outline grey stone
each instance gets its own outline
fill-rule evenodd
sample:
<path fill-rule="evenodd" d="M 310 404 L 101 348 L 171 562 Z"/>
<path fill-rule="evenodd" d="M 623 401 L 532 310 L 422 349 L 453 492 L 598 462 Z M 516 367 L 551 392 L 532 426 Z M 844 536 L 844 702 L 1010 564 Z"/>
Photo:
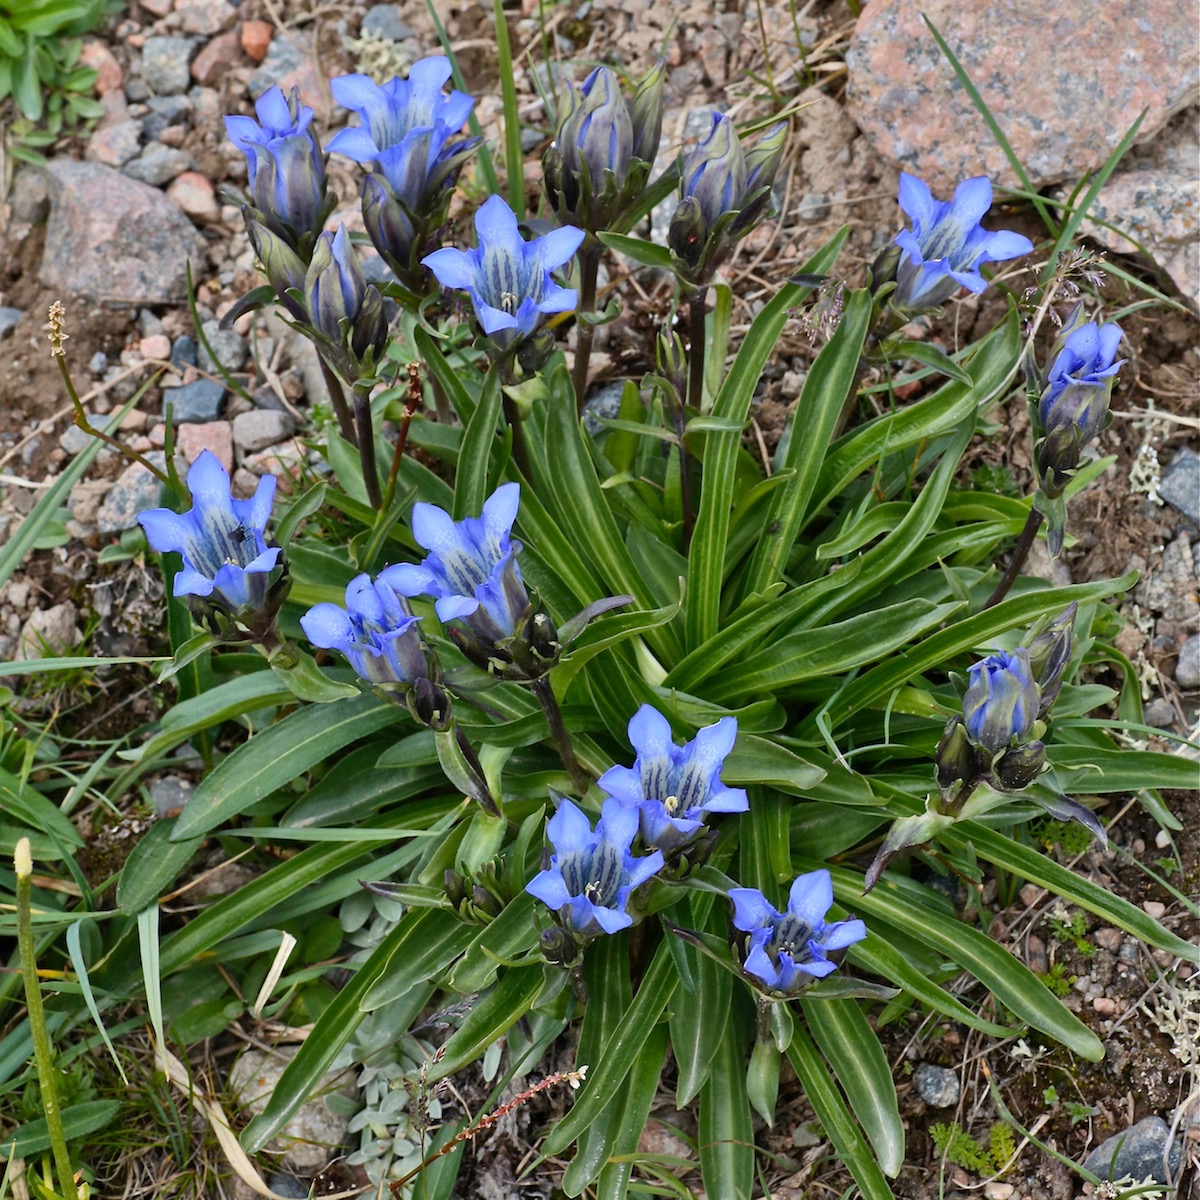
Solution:
<path fill-rule="evenodd" d="M 45 172 L 42 168 L 31 165 L 24 165 L 15 173 L 9 198 L 13 220 L 36 225 L 45 221 L 49 211 L 49 200 L 48 185 Z"/>
<path fill-rule="evenodd" d="M 89 160 L 116 167 L 122 166 L 138 154 L 142 136 L 142 124 L 140 120 L 128 119 L 95 131 L 88 140 L 84 156 Z"/>
<path fill-rule="evenodd" d="M 6 306 L 0 306 L 0 340 L 8 335 L 13 329 L 23 314 L 24 310 L 18 308 Z"/>
<path fill-rule="evenodd" d="M 165 120 L 168 125 L 182 124 L 192 111 L 192 103 L 186 95 L 176 95 L 149 96 L 146 103 L 152 114 Z"/>
<path fill-rule="evenodd" d="M 361 28 L 361 33 L 398 41 L 403 41 L 416 36 L 416 31 L 400 17 L 400 6 L 393 4 L 379 4 L 371 7 L 364 16 Z"/>
<path fill-rule="evenodd" d="M 97 515 L 97 531 L 102 534 L 118 533 L 134 527 L 138 513 L 160 505 L 161 485 L 157 477 L 138 462 L 127 466 L 111 488 Z M 145 457 L 159 468 L 165 467 L 165 453 L 151 450 Z"/>
<path fill-rule="evenodd" d="M 147 87 L 158 95 L 174 95 L 186 92 L 191 82 L 189 65 L 196 42 L 190 38 L 171 36 L 154 36 L 146 39 L 142 53 L 142 78 Z"/>
<path fill-rule="evenodd" d="M 171 404 L 173 420 L 179 423 L 191 422 L 200 423 L 211 421 L 219 417 L 225 392 L 224 386 L 216 381 L 205 379 L 199 379 L 179 387 L 163 389 L 163 414 L 165 419 L 167 405 Z"/>
<path fill-rule="evenodd" d="M 98 377 L 103 375 L 108 368 L 108 356 L 102 351 L 96 351 L 89 360 L 89 369 L 93 375 Z"/>
<path fill-rule="evenodd" d="M 258 409 L 240 414 L 233 420 L 233 435 L 235 444 L 240 451 L 248 453 L 264 449 L 291 436 L 295 428 L 295 421 L 289 413 L 267 409 Z"/>
<path fill-rule="evenodd" d="M 232 329 L 222 329 L 216 319 L 204 322 L 201 327 L 205 338 L 211 347 L 216 360 L 209 353 L 207 348 L 201 343 L 199 350 L 199 365 L 202 370 L 214 372 L 218 363 L 230 372 L 240 369 L 245 362 L 247 345 L 246 339 Z"/>
<path fill-rule="evenodd" d="M 277 37 L 272 39 L 266 55 L 261 65 L 251 78 L 247 86 L 251 98 L 256 99 L 271 87 L 292 72 L 302 68 L 306 60 L 303 52 L 289 41 L 282 37 Z"/>
<path fill-rule="evenodd" d="M 619 416 L 624 386 L 624 381 L 615 381 L 603 385 L 595 390 L 585 403 L 583 414 L 585 427 L 592 436 L 596 436 L 605 428 L 601 421 L 615 419 Z"/>
<path fill-rule="evenodd" d="M 139 157 L 127 163 L 123 169 L 126 175 L 153 186 L 162 186 L 183 172 L 195 168 L 195 162 L 191 155 L 185 151 L 169 147 L 159 142 L 151 142 L 142 152 Z"/>
<path fill-rule="evenodd" d="M 1183 446 L 1174 457 L 1162 475 L 1159 492 L 1164 499 L 1196 524 L 1200 526 L 1200 455 Z"/>
<path fill-rule="evenodd" d="M 1155 728 L 1168 729 L 1175 723 L 1175 706 L 1165 699 L 1157 698 L 1146 704 L 1144 710 L 1144 723 Z M 1200 666 L 1200 656 L 1197 656 L 1197 666 Z"/>
<path fill-rule="evenodd" d="M 175 776 L 166 776 L 149 785 L 150 797 L 158 817 L 164 817 L 176 814 L 184 807 L 195 789 L 195 785 L 183 777 Z"/>
<path fill-rule="evenodd" d="M 1189 638 L 1180 649 L 1175 671 L 1175 678 L 1180 687 L 1190 690 L 1195 689 L 1200 689 L 1200 634 Z"/>
<path fill-rule="evenodd" d="M 1093 1150 L 1081 1165 L 1102 1180 L 1117 1180 L 1127 1176 L 1139 1181 L 1149 1178 L 1161 1183 L 1166 1183 L 1163 1160 L 1170 1133 L 1167 1123 L 1161 1117 L 1148 1117 L 1125 1131 L 1107 1139 Z M 1178 1172 L 1182 1155 L 1179 1143 L 1174 1141 L 1170 1147 L 1168 1162 L 1172 1176 Z"/>
<path fill-rule="evenodd" d="M 273 1173 L 266 1178 L 267 1185 L 278 1196 L 283 1197 L 287 1200 L 305 1200 L 310 1194 L 310 1186 L 302 1182 L 292 1175 Z"/>
<path fill-rule="evenodd" d="M 530 153 L 539 147 L 546 139 L 546 134 L 540 130 L 526 126 L 521 128 L 520 137 L 521 150 L 525 153 Z"/>
<path fill-rule="evenodd" d="M 59 656 L 73 648 L 81 639 L 76 626 L 77 612 L 73 603 L 66 601 L 46 609 L 35 610 L 24 623 L 19 634 L 16 660 L 28 660 Z"/>
<path fill-rule="evenodd" d="M 95 297 L 105 304 L 142 306 L 181 302 L 186 295 L 186 262 L 206 262 L 206 244 L 191 222 L 163 192 L 101 164 L 55 160 L 48 164 L 51 206 L 39 279 L 47 289 Z"/>
<path fill-rule="evenodd" d="M 337 1092 L 356 1100 L 360 1092 L 347 1072 L 327 1073 L 312 1091 L 312 1097 L 289 1120 L 279 1135 L 264 1148 L 271 1152 L 283 1152 L 283 1166 L 300 1173 L 321 1169 L 341 1149 L 349 1131 L 349 1118 L 335 1114 L 325 1100 L 326 1094 Z M 229 1079 L 230 1089 L 237 1098 L 245 1115 L 256 1115 L 263 1110 L 278 1084 L 279 1078 L 296 1051 L 295 1046 L 278 1046 L 269 1054 L 256 1049 L 246 1050 L 234 1064 Z"/>
<path fill-rule="evenodd" d="M 72 423 L 66 427 L 58 439 L 59 446 L 69 455 L 73 456 L 81 452 L 93 443 L 93 437 L 78 426 Z M 87 413 L 89 423 L 96 429 L 105 430 L 110 417 L 91 413 Z M 105 454 L 113 454 L 117 452 L 110 447 L 106 447 L 100 453 Z"/>
<path fill-rule="evenodd" d="M 1190 539 L 1183 533 L 1167 545 L 1163 552 L 1161 565 L 1149 574 L 1144 584 L 1140 584 L 1136 590 L 1139 601 L 1152 611 L 1174 621 L 1189 622 L 1200 616 L 1200 598 L 1197 594 L 1197 583 Z"/>
<path fill-rule="evenodd" d="M 950 1069 L 925 1063 L 916 1068 L 913 1078 L 917 1092 L 926 1103 L 937 1108 L 946 1108 L 956 1105 L 960 1096 L 960 1085 L 957 1073 Z"/>
<path fill-rule="evenodd" d="M 176 366 L 197 365 L 198 357 L 198 351 L 196 342 L 191 336 L 186 334 L 176 338 L 172 345 L 170 360 L 172 364 Z"/>

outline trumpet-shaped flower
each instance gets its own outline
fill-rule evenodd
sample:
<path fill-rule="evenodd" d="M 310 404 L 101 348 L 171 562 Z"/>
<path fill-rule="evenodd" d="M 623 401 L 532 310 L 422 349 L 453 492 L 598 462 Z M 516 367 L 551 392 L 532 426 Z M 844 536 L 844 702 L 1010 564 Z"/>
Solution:
<path fill-rule="evenodd" d="M 269 223 L 287 225 L 294 237 L 319 230 L 325 201 L 325 180 L 324 159 L 312 128 L 313 110 L 301 104 L 296 88 L 288 99 L 276 84 L 261 95 L 255 105 L 258 121 L 242 115 L 225 116 L 226 130 L 232 141 L 246 155 L 249 189 L 255 206 Z"/>
<path fill-rule="evenodd" d="M 512 636 L 530 604 L 515 557 L 521 545 L 513 541 L 511 533 L 519 506 L 520 490 L 517 483 L 502 484 L 484 504 L 481 516 L 456 522 L 441 508 L 424 502 L 414 505 L 411 521 L 414 539 L 430 552 L 421 564 L 398 564 L 384 569 L 379 578 L 401 596 L 432 595 L 439 620 L 465 619 L 486 639 L 493 642 Z"/>
<path fill-rule="evenodd" d="M 1099 433 L 1108 411 L 1109 401 L 1116 374 L 1126 360 L 1115 357 L 1122 335 L 1121 327 L 1114 323 L 1101 326 L 1089 321 L 1070 329 L 1057 347 L 1045 376 L 1044 387 L 1039 403 L 1039 418 L 1047 435 L 1064 428 L 1078 430 L 1079 447 L 1086 445 Z"/>
<path fill-rule="evenodd" d="M 900 309 L 918 309 L 936 306 L 950 298 L 960 286 L 978 294 L 988 286 L 978 268 L 984 263 L 1007 260 L 1032 252 L 1033 246 L 1029 239 L 1015 232 L 986 230 L 979 224 L 992 203 L 992 185 L 986 177 L 975 177 L 958 184 L 952 202 L 935 201 L 927 185 L 913 175 L 901 173 L 898 203 L 912 222 L 912 229 L 897 234 L 894 240 L 902 252 L 897 269 L 894 302 Z"/>
<path fill-rule="evenodd" d="M 543 314 L 573 311 L 577 302 L 577 291 L 559 286 L 553 280 L 550 272 L 566 264 L 574 255 L 585 235 L 583 229 L 563 227 L 527 242 L 522 239 L 515 214 L 501 197 L 493 194 L 478 210 L 475 218 L 478 246 L 470 252 L 444 247 L 421 259 L 444 287 L 467 290 L 482 330 L 503 345 L 534 332 Z"/>
<path fill-rule="evenodd" d="M 831 878 L 827 870 L 821 869 L 798 877 L 791 887 L 786 912 L 777 911 L 756 888 L 732 888 L 728 894 L 734 905 L 733 926 L 748 936 L 745 940 L 743 964 L 744 971 L 773 991 L 785 993 L 795 992 L 836 969 L 837 963 L 829 959 L 830 953 L 844 949 L 866 937 L 866 925 L 859 919 L 828 923 L 824 919 L 833 901 Z"/>
<path fill-rule="evenodd" d="M 361 73 L 331 79 L 330 88 L 339 105 L 358 113 L 362 124 L 339 132 L 328 145 L 329 152 L 341 154 L 361 163 L 375 163 L 398 198 L 412 211 L 418 209 L 427 191 L 448 179 L 451 159 L 461 162 L 462 144 L 448 145 L 449 139 L 462 129 L 475 102 L 473 97 L 454 90 L 448 96 L 441 90 L 452 74 L 451 64 L 445 56 L 433 56 L 414 62 L 407 79 L 395 78 L 380 86 Z"/>
<path fill-rule="evenodd" d="M 637 812 L 610 798 L 604 802 L 600 819 L 594 831 L 586 815 L 567 798 L 547 824 L 547 833 L 555 849 L 548 865 L 524 889 L 555 911 L 563 925 L 582 937 L 593 937 L 601 933 L 614 933 L 634 923 L 626 907 L 631 892 L 662 869 L 664 861 L 660 851 L 639 858 L 629 852 L 638 828 Z"/>
<path fill-rule="evenodd" d="M 182 515 L 164 508 L 149 510 L 137 516 L 151 546 L 159 552 L 178 552 L 183 557 L 183 569 L 175 575 L 174 596 L 210 597 L 234 613 L 262 608 L 267 595 L 270 574 L 278 564 L 281 549 L 265 545 L 264 534 L 271 512 L 276 481 L 272 475 L 262 476 L 254 496 L 248 500 L 232 499 L 229 475 L 214 454 L 205 449 L 196 459 L 186 475 L 194 506 Z"/>
<path fill-rule="evenodd" d="M 727 787 L 720 780 L 721 769 L 736 740 L 737 720 L 730 716 L 698 731 L 696 737 L 681 747 L 674 744 L 668 719 L 648 705 L 643 705 L 629 722 L 628 733 L 637 755 L 633 767 L 613 766 L 600 777 L 598 785 L 612 797 L 638 811 L 645 844 L 671 850 L 690 840 L 703 826 L 707 812 L 744 812 L 749 807 L 745 790 Z"/>
<path fill-rule="evenodd" d="M 411 613 L 403 599 L 382 580 L 372 582 L 368 574 L 360 574 L 347 585 L 345 607 L 329 602 L 318 603 L 299 619 L 302 627 L 312 645 L 340 651 L 361 678 L 371 683 L 412 683 L 428 674 L 427 662 L 417 629 L 418 618 Z"/>
<path fill-rule="evenodd" d="M 1019 646 L 1014 652 L 1001 651 L 968 668 L 969 686 L 963 701 L 963 716 L 967 733 L 972 740 L 992 754 L 1024 741 L 1038 719 L 1040 695 L 1027 648 Z"/>

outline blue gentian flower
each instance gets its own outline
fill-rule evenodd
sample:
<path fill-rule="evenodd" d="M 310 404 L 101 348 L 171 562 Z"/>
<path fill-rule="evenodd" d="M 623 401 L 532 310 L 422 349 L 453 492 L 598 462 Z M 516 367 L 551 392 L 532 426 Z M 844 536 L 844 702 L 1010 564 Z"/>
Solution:
<path fill-rule="evenodd" d="M 585 235 L 583 229 L 563 227 L 527 242 L 522 239 L 515 214 L 500 195 L 492 195 L 478 210 L 475 218 L 478 246 L 469 252 L 445 247 L 421 259 L 444 287 L 467 290 L 482 330 L 503 346 L 533 333 L 542 315 L 573 311 L 577 302 L 577 291 L 559 286 L 553 280 L 550 272 L 566 264 L 574 255 Z"/>
<path fill-rule="evenodd" d="M 992 185 L 986 177 L 977 177 L 959 183 L 952 202 L 936 202 L 926 184 L 914 176 L 902 172 L 899 189 L 899 204 L 912 223 L 912 229 L 899 232 L 893 241 L 903 251 L 897 269 L 894 303 L 900 309 L 919 309 L 937 306 L 952 296 L 960 286 L 978 294 L 988 286 L 978 267 L 983 263 L 1009 260 L 1033 251 L 1031 240 L 1015 232 L 985 230 L 979 223 L 992 205 Z"/>
<path fill-rule="evenodd" d="M 1116 374 L 1126 360 L 1115 358 L 1122 335 L 1121 327 L 1113 322 L 1099 327 L 1095 322 L 1080 323 L 1071 320 L 1051 353 L 1051 364 L 1045 375 L 1044 388 L 1039 403 L 1039 416 L 1044 432 L 1050 434 L 1061 428 L 1078 429 L 1080 447 L 1085 446 L 1100 432 L 1105 419 Z"/>
<path fill-rule="evenodd" d="M 572 88 L 566 92 L 566 111 L 556 137 L 564 169 L 577 175 L 585 168 L 591 188 L 598 192 L 602 187 L 605 170 L 611 172 L 618 188 L 624 184 L 632 158 L 633 128 L 630 113 L 616 78 L 608 68 L 599 67 L 592 71 L 580 88 L 577 96 Z"/>
<path fill-rule="evenodd" d="M 721 769 L 736 740 L 737 722 L 732 715 L 698 731 L 695 738 L 681 747 L 674 743 L 668 719 L 649 705 L 643 705 L 629 722 L 628 734 L 637 755 L 633 767 L 613 766 L 598 781 L 599 787 L 623 804 L 637 809 L 645 844 L 669 851 L 689 841 L 703 826 L 707 812 L 742 812 L 748 809 L 747 793 L 743 789 L 726 787 L 720 779 Z"/>
<path fill-rule="evenodd" d="M 502 485 L 485 501 L 481 516 L 456 522 L 443 509 L 428 503 L 415 503 L 411 517 L 413 537 L 430 552 L 421 564 L 398 564 L 384 569 L 379 579 L 403 596 L 432 595 L 439 620 L 465 619 L 485 641 L 493 643 L 512 636 L 530 604 L 515 557 L 521 546 L 510 536 L 519 506 L 520 489 L 516 482 Z"/>
<path fill-rule="evenodd" d="M 360 574 L 347 585 L 345 607 L 327 602 L 317 604 L 299 619 L 302 627 L 312 645 L 339 651 L 364 681 L 377 684 L 411 683 L 427 674 L 427 663 L 417 628 L 418 618 L 410 612 L 404 600 L 382 580 L 372 582 L 368 574 Z"/>
<path fill-rule="evenodd" d="M 324 231 L 318 238 L 305 277 L 304 290 L 309 324 L 338 351 L 348 348 L 355 363 L 372 351 L 377 359 L 387 341 L 387 324 L 381 296 L 375 285 L 367 282 L 344 224 L 336 232 Z M 354 363 L 348 365 L 349 373 L 354 374 Z M 348 328 L 343 327 L 342 321 L 350 322 Z"/>
<path fill-rule="evenodd" d="M 963 718 L 967 733 L 972 740 L 992 754 L 1024 741 L 1037 721 L 1040 705 L 1040 693 L 1033 672 L 1027 647 L 1019 647 L 1013 651 L 1000 651 L 968 668 L 969 686 L 963 700 Z"/>
<path fill-rule="evenodd" d="M 289 100 L 277 84 L 261 95 L 255 105 L 258 121 L 246 116 L 237 115 L 224 117 L 227 134 L 247 158 L 249 190 L 255 206 L 269 223 L 279 222 L 289 227 L 295 237 L 319 230 L 323 220 L 322 212 L 325 201 L 325 179 L 324 158 L 312 128 L 313 109 L 300 103 L 298 90 L 293 89 Z"/>
<path fill-rule="evenodd" d="M 770 990 L 783 993 L 795 992 L 836 970 L 837 963 L 829 959 L 829 954 L 844 949 L 866 937 L 865 923 L 857 919 L 828 923 L 824 919 L 833 901 L 831 877 L 827 870 L 822 869 L 797 877 L 791 888 L 786 912 L 778 912 L 756 888 L 732 888 L 728 894 L 734 905 L 733 926 L 749 936 L 745 941 L 743 969 Z"/>
<path fill-rule="evenodd" d="M 183 569 L 175 575 L 173 595 L 207 597 L 236 613 L 263 608 L 271 577 L 282 550 L 265 545 L 264 534 L 271 512 L 276 482 L 274 476 L 264 475 L 250 500 L 233 500 L 228 473 L 214 454 L 205 449 L 198 456 L 186 475 L 194 506 L 182 515 L 163 508 L 146 511 L 137 516 L 151 546 L 160 553 L 177 552 L 183 557 Z"/>
<path fill-rule="evenodd" d="M 633 924 L 633 918 L 626 910 L 629 894 L 663 868 L 663 854 L 658 851 L 644 857 L 634 857 L 629 851 L 638 828 L 637 812 L 613 799 L 606 800 L 594 832 L 586 815 L 567 798 L 547 824 L 547 833 L 555 849 L 549 864 L 524 889 L 557 913 L 563 925 L 583 937 L 593 937 L 601 933 L 614 933 Z"/>
<path fill-rule="evenodd" d="M 456 90 L 446 95 L 441 91 L 453 72 L 446 56 L 433 56 L 414 62 L 407 79 L 396 78 L 380 86 L 364 75 L 352 74 L 332 79 L 329 86 L 338 104 L 359 114 L 361 125 L 338 132 L 327 148 L 361 163 L 375 163 L 395 193 L 411 209 L 417 209 L 432 180 L 436 180 L 444 161 L 459 153 L 460 147 L 447 147 L 447 141 L 463 127 L 476 100 Z"/>

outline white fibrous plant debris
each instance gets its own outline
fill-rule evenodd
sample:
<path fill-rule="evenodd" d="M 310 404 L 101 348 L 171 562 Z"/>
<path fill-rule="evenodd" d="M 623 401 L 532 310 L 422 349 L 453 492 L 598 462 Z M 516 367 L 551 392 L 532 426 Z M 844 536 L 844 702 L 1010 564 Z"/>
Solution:
<path fill-rule="evenodd" d="M 1200 980 L 1194 976 L 1186 981 L 1167 986 L 1155 996 L 1153 1007 L 1147 1006 L 1147 1014 L 1161 1033 L 1171 1041 L 1171 1052 L 1185 1067 L 1194 1072 L 1200 1072 Z"/>
<path fill-rule="evenodd" d="M 1145 400 L 1146 414 L 1140 419 L 1132 422 L 1132 427 L 1141 432 L 1141 439 L 1129 475 L 1129 485 L 1132 492 L 1144 495 L 1157 506 L 1162 507 L 1165 502 L 1159 493 L 1161 482 L 1161 468 L 1156 447 L 1171 431 L 1170 425 L 1157 414 L 1153 397 L 1147 396 Z"/>

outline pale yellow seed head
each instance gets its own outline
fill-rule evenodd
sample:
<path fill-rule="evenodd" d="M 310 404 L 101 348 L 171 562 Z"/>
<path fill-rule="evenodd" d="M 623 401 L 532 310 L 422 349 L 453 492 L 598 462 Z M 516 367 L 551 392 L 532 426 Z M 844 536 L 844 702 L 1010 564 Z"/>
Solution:
<path fill-rule="evenodd" d="M 14 853 L 14 868 L 18 877 L 27 878 L 32 874 L 32 864 L 31 845 L 28 838 L 23 837 L 17 841 Z"/>

